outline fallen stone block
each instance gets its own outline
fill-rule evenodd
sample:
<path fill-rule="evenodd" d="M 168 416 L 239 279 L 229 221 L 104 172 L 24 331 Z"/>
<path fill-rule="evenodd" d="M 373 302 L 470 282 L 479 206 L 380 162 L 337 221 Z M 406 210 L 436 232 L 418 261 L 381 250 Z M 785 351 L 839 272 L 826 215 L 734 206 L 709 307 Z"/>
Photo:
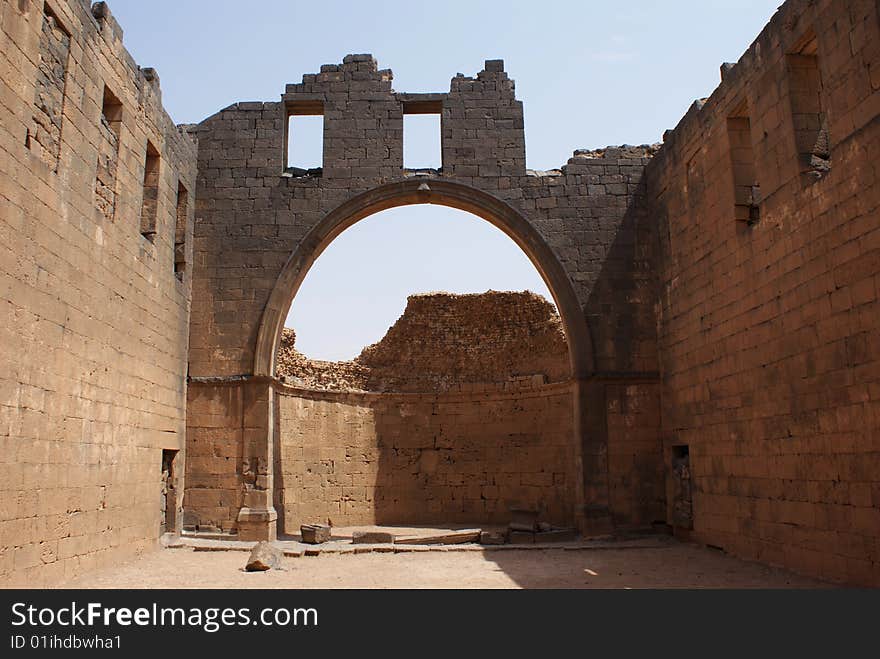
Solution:
<path fill-rule="evenodd" d="M 309 544 L 320 544 L 329 541 L 331 537 L 331 526 L 320 524 L 306 524 L 301 526 L 301 532 L 302 542 Z"/>
<path fill-rule="evenodd" d="M 479 541 L 481 534 L 481 529 L 464 529 L 462 530 L 451 531 L 429 535 L 403 536 L 395 538 L 395 544 L 419 545 L 442 544 L 458 544 L 475 542 Z"/>
<path fill-rule="evenodd" d="M 352 534 L 352 544 L 381 544 L 394 543 L 395 539 L 393 535 L 389 532 L 371 531 L 357 531 Z"/>
<path fill-rule="evenodd" d="M 261 541 L 255 545 L 250 555 L 247 563 L 245 567 L 245 571 L 263 571 L 280 568 L 283 555 L 283 551 L 279 548 L 266 541 Z"/>

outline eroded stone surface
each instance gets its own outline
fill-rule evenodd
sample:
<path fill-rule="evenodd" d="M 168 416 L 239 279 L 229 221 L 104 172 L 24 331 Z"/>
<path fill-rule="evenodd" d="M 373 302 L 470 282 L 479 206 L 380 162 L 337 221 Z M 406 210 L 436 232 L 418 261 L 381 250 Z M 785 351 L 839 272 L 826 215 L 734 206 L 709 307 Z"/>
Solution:
<path fill-rule="evenodd" d="M 158 82 L 148 80 L 123 47 L 119 27 L 107 10 L 91 14 L 89 2 L 23 0 L 0 3 L 0 89 L 0 324 L 0 584 L 34 588 L 58 582 L 103 565 L 114 564 L 157 546 L 165 521 L 179 519 L 183 492 L 187 354 L 191 281 L 174 277 L 173 257 L 177 185 L 196 190 L 196 147 L 191 137 L 178 129 L 162 108 Z M 150 243 L 138 233 L 147 140 L 153 142 L 162 160 L 156 208 L 157 233 Z M 117 133 L 102 119 L 105 85 L 122 104 Z M 192 203 L 180 226 L 185 260 L 192 260 Z"/>
<path fill-rule="evenodd" d="M 709 98 L 696 102 L 662 145 L 577 150 L 559 169 L 526 170 L 522 104 L 501 60 L 489 60 L 475 76 L 456 75 L 446 92 L 411 94 L 392 89 L 392 74 L 369 55 L 351 55 L 287 86 L 279 100 L 235 103 L 195 126 L 176 128 L 162 109 L 158 74 L 133 62 L 105 2 L 19 0 L 1 4 L 3 101 L 0 105 L 0 444 L 0 582 L 31 587 L 54 583 L 155 547 L 162 526 L 161 491 L 177 513 L 182 492 L 191 523 L 252 537 L 273 538 L 277 518 L 294 528 L 307 517 L 490 519 L 509 498 L 547 511 L 549 523 L 611 529 L 668 520 L 697 539 L 742 555 L 856 585 L 880 584 L 880 453 L 878 449 L 878 185 L 874 154 L 880 149 L 880 24 L 876 1 L 788 0 Z M 512 391 L 494 385 L 512 370 L 461 340 L 446 347 L 467 356 L 445 372 L 424 352 L 404 358 L 397 340 L 437 330 L 403 323 L 367 355 L 370 378 L 360 392 L 310 390 L 273 379 L 272 358 L 288 297 L 321 245 L 305 236 L 329 236 L 362 210 L 425 202 L 457 204 L 503 224 L 547 276 L 563 317 L 573 379 Z M 402 163 L 402 115 L 414 109 L 438 111 L 442 121 L 443 170 L 409 173 Z M 283 162 L 287 113 L 322 112 L 325 120 L 324 167 L 300 172 Z"/>
<path fill-rule="evenodd" d="M 280 569 L 283 557 L 283 551 L 278 547 L 267 541 L 261 541 L 255 545 L 251 553 L 245 566 L 245 570 L 249 572 L 262 571 L 266 571 L 272 569 Z"/>
<path fill-rule="evenodd" d="M 353 361 L 329 362 L 309 359 L 296 350 L 294 329 L 285 328 L 279 349 L 276 373 L 292 384 L 312 389 L 414 392 L 433 392 L 527 388 L 567 380 L 570 376 L 568 349 L 561 321 L 553 305 L 541 296 L 530 292 L 489 292 L 482 294 L 427 293 L 410 296 L 403 314 L 380 341 L 367 347 Z"/>

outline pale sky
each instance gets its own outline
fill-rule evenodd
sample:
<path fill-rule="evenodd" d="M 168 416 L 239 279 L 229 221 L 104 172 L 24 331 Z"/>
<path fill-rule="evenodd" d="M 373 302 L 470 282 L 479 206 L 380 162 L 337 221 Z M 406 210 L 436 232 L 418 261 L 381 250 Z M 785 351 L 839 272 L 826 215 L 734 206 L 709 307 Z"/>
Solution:
<path fill-rule="evenodd" d="M 630 0 L 625 3 L 580 0 L 483 2 L 456 0 L 437 2 L 378 0 L 370 2 L 255 0 L 109 0 L 110 9 L 123 28 L 125 44 L 140 66 L 158 69 L 166 108 L 177 123 L 196 123 L 235 101 L 277 101 L 287 82 L 299 82 L 303 73 L 317 72 L 323 63 L 339 63 L 347 53 L 373 53 L 381 68 L 392 68 L 396 91 L 447 91 L 454 74 L 476 75 L 486 59 L 502 59 L 524 105 L 528 168 L 551 169 L 564 164 L 574 149 L 659 142 L 665 129 L 674 127 L 696 97 L 708 96 L 718 83 L 720 63 L 737 60 L 771 17 L 781 0 L 722 0 L 682 1 Z M 407 294 L 433 290 L 460 292 L 530 289 L 550 297 L 529 259 L 502 233 L 476 216 L 432 206 L 410 206 L 372 215 L 342 234 L 315 263 L 295 300 L 287 324 L 297 329 L 297 347 L 313 359 L 348 359 L 358 354 L 363 346 L 378 340 L 403 311 Z M 413 158 L 428 158 L 434 142 L 431 127 L 417 132 L 404 128 L 407 167 Z"/>

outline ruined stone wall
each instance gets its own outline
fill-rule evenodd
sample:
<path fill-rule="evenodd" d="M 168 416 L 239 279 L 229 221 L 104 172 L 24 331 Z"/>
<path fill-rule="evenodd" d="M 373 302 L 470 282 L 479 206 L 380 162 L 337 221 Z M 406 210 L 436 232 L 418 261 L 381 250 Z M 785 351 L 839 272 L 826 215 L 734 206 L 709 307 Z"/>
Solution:
<path fill-rule="evenodd" d="M 572 456 L 572 396 L 569 384 L 556 384 L 529 391 L 488 393 L 481 395 L 455 393 L 419 394 L 318 392 L 285 387 L 278 392 L 279 441 L 276 474 L 276 505 L 287 532 L 296 533 L 301 523 L 331 521 L 336 525 L 365 524 L 507 524 L 511 504 L 539 508 L 545 520 L 561 525 L 574 524 L 574 473 Z"/>
<path fill-rule="evenodd" d="M 547 250 L 544 267 L 559 268 L 576 300 L 569 317 L 586 320 L 592 340 L 578 343 L 574 354 L 593 371 L 577 373 L 580 379 L 590 378 L 589 395 L 584 387 L 578 406 L 595 406 L 596 419 L 579 426 L 571 442 L 580 445 L 589 500 L 582 509 L 597 519 L 608 519 L 608 425 L 603 404 L 606 385 L 657 378 L 654 260 L 657 244 L 651 219 L 635 201 L 642 193 L 642 171 L 654 153 L 654 147 L 618 147 L 595 151 L 578 151 L 558 170 L 536 173 L 525 168 L 522 106 L 501 61 L 489 61 L 475 77 L 456 76 L 447 93 L 415 94 L 393 91 L 391 70 L 380 69 L 370 55 L 349 55 L 341 64 L 327 65 L 286 88 L 280 102 L 240 102 L 222 110 L 199 124 L 199 177 L 190 361 L 191 386 L 199 388 L 199 400 L 211 399 L 219 406 L 228 382 L 241 387 L 255 375 L 255 362 L 261 320 L 287 261 L 309 264 L 320 246 L 309 233 L 344 203 L 387 184 L 413 182 L 414 173 L 403 169 L 402 146 L 404 113 L 435 110 L 441 117 L 442 169 L 417 180 L 452 183 L 490 196 L 516 211 L 536 234 L 520 245 L 533 258 Z M 247 428 L 237 452 L 243 499 L 264 501 L 269 493 L 258 484 L 271 481 L 270 466 L 249 485 L 245 476 L 254 463 L 269 463 L 271 422 L 244 408 L 241 426 Z M 324 118 L 324 162 L 320 172 L 288 168 L 286 127 L 289 114 L 322 114 Z M 205 454 L 226 452 L 211 441 L 210 418 L 205 426 L 196 412 L 188 417 L 192 450 Z M 203 490 L 197 496 L 214 501 L 217 497 Z M 210 480 L 190 467 L 190 476 Z M 271 392 L 257 399 L 269 404 Z"/>
<path fill-rule="evenodd" d="M 560 319 L 553 306 L 541 296 L 532 293 L 489 292 L 470 295 L 431 294 L 410 296 L 404 313 L 381 341 L 364 349 L 356 362 L 369 368 L 368 390 L 435 391 L 458 390 L 490 384 L 501 387 L 533 380 L 540 382 L 557 382 L 569 379 L 568 349 Z"/>
<path fill-rule="evenodd" d="M 689 521 L 674 509 L 675 491 L 686 492 L 678 478 L 689 459 L 694 537 L 738 555 L 853 584 L 880 585 L 880 278 L 880 183 L 876 164 L 880 146 L 880 21 L 876 2 L 788 1 L 735 66 L 723 66 L 723 81 L 709 99 L 688 111 L 647 171 L 652 212 L 660 224 L 663 247 L 660 335 L 663 431 L 670 476 L 670 518 L 685 528 Z"/>
<path fill-rule="evenodd" d="M 311 359 L 298 351 L 295 346 L 296 336 L 294 329 L 285 327 L 282 331 L 281 341 L 276 359 L 276 373 L 284 382 L 297 386 L 311 389 L 343 391 L 348 390 L 366 390 L 369 369 L 361 365 L 355 360 L 337 362 Z"/>
<path fill-rule="evenodd" d="M 303 76 L 303 83 L 288 86 L 282 102 L 240 102 L 221 111 L 199 124 L 199 176 L 196 260 L 200 265 L 194 279 L 191 372 L 195 378 L 251 374 L 259 322 L 275 281 L 289 257 L 299 249 L 308 231 L 331 211 L 355 195 L 389 182 L 409 179 L 402 162 L 402 109 L 419 97 L 429 97 L 442 105 L 443 136 L 471 130 L 484 134 L 485 148 L 453 147 L 451 139 L 444 139 L 441 177 L 491 193 L 520 211 L 551 247 L 572 281 L 594 334 L 597 370 L 611 372 L 656 371 L 651 260 L 655 251 L 648 218 L 631 209 L 643 169 L 653 153 L 653 148 L 616 148 L 595 152 L 577 152 L 561 170 L 529 173 L 518 155 L 507 162 L 509 137 L 499 142 L 494 131 L 502 126 L 522 137 L 521 105 L 513 97 L 513 82 L 492 62 L 475 78 L 456 78 L 449 93 L 424 95 L 393 92 L 389 70 L 379 70 L 371 56 L 348 56 L 343 64 L 322 67 L 322 73 Z M 321 176 L 291 176 L 284 161 L 287 112 L 299 107 L 320 107 L 324 117 L 324 167 Z"/>
<path fill-rule="evenodd" d="M 403 314 L 380 341 L 365 348 L 353 362 L 332 363 L 307 360 L 293 348 L 294 332 L 285 330 L 276 369 L 278 375 L 310 388 L 334 389 L 351 388 L 372 391 L 429 392 L 515 388 L 570 379 L 569 354 L 561 321 L 553 305 L 539 295 L 529 292 L 489 292 L 482 294 L 429 293 L 410 296 Z"/>
<path fill-rule="evenodd" d="M 379 342 L 367 347 L 353 362 L 332 363 L 309 360 L 293 349 L 293 332 L 288 330 L 279 350 L 278 373 L 289 386 L 280 390 L 277 416 L 279 449 L 276 459 L 276 506 L 288 532 L 295 532 L 301 523 L 330 520 L 337 525 L 379 523 L 392 524 L 507 523 L 512 505 L 538 508 L 546 520 L 571 525 L 574 519 L 573 401 L 568 351 L 561 323 L 553 305 L 534 292 L 488 292 L 481 294 L 430 293 L 410 296 L 404 313 Z"/>
<path fill-rule="evenodd" d="M 104 6 L 73 0 L 21 0 L 0 3 L 0 92 L 0 464 L 0 583 L 32 587 L 50 584 L 154 546 L 160 534 L 163 449 L 183 451 L 190 281 L 175 279 L 173 245 L 179 181 L 191 195 L 195 188 L 196 149 L 190 138 L 180 134 L 162 109 L 156 73 L 136 66 L 122 45 L 122 31 Z M 120 103 L 114 121 L 113 214 L 105 214 L 105 198 L 95 192 L 101 173 L 106 129 L 102 126 L 105 86 Z M 157 148 L 162 161 L 156 204 L 157 232 L 148 239 L 139 232 L 147 139 Z M 182 454 L 173 498 L 182 496 Z M 192 238 L 192 212 L 186 216 L 186 237 Z"/>

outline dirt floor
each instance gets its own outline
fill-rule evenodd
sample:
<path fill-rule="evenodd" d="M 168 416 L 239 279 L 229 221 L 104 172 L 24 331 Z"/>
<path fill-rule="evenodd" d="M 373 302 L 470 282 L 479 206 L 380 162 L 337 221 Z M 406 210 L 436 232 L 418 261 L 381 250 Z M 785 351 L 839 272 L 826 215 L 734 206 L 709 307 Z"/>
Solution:
<path fill-rule="evenodd" d="M 285 557 L 282 570 L 249 573 L 242 570 L 249 554 L 242 551 L 196 551 L 188 546 L 155 551 L 119 567 L 97 571 L 62 585 L 73 588 L 529 588 L 822 588 L 825 584 L 760 564 L 743 561 L 711 549 L 667 539 L 626 547 L 528 549 L 508 548 L 484 550 L 477 546 L 461 546 L 442 550 L 353 554 L 325 553 L 319 556 Z"/>

